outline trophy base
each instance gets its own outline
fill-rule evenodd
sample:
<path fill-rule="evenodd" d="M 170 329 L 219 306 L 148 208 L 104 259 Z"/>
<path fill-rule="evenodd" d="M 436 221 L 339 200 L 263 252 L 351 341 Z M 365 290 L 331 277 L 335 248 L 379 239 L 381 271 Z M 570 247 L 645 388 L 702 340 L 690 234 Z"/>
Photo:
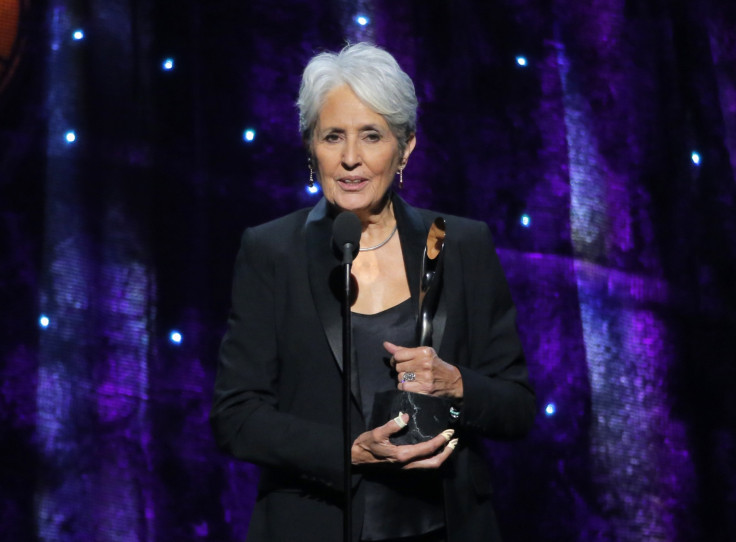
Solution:
<path fill-rule="evenodd" d="M 451 401 L 446 398 L 396 390 L 390 390 L 375 394 L 371 423 L 371 428 L 377 427 L 398 416 L 400 412 L 407 413 L 410 417 L 407 426 L 390 437 L 390 442 L 395 445 L 414 444 L 430 440 L 449 427 Z"/>

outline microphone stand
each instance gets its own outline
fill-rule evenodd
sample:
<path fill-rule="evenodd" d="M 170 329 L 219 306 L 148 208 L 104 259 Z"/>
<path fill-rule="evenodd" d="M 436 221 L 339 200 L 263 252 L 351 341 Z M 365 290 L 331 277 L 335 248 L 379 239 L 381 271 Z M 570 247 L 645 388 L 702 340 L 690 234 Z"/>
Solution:
<path fill-rule="evenodd" d="M 344 485 L 344 493 L 343 538 L 344 542 L 351 542 L 352 538 L 352 471 L 351 450 L 352 446 L 351 429 L 351 402 L 352 354 L 351 309 L 350 301 L 351 297 L 351 269 L 353 257 L 353 243 L 346 243 L 343 248 L 343 259 L 342 259 L 344 295 L 342 302 L 343 316 L 342 340 L 343 344 L 343 426 L 344 444 L 343 449 Z"/>
<path fill-rule="evenodd" d="M 342 252 L 342 261 L 344 296 L 342 301 L 343 315 L 343 330 L 342 334 L 343 346 L 342 358 L 343 386 L 343 432 L 344 438 L 343 449 L 344 487 L 344 531 L 343 535 L 344 542 L 352 542 L 352 472 L 351 450 L 352 446 L 351 413 L 352 350 L 351 315 L 351 267 L 354 256 L 358 252 L 361 232 L 361 221 L 355 213 L 346 211 L 339 214 L 333 222 L 333 241 Z"/>

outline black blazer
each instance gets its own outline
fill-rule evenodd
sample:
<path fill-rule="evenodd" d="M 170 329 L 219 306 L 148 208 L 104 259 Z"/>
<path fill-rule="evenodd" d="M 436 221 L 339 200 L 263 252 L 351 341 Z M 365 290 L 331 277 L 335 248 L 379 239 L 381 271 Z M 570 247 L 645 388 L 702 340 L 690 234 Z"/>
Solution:
<path fill-rule="evenodd" d="M 339 264 L 331 244 L 332 219 L 324 199 L 313 207 L 244 231 L 234 273 L 232 304 L 227 331 L 221 346 L 211 420 L 217 444 L 230 455 L 261 466 L 259 492 L 249 528 L 248 542 L 338 541 L 342 539 L 341 487 L 342 483 L 341 369 L 342 361 L 340 302 L 331 290 L 330 278 Z M 482 437 L 501 439 L 520 438 L 530 430 L 535 412 L 535 401 L 515 323 L 515 309 L 486 224 L 444 214 L 447 224 L 443 292 L 434 322 L 433 343 L 441 358 L 460 367 L 465 394 L 456 430 L 460 445 L 442 468 L 448 542 L 494 541 L 499 539 L 490 500 L 491 488 L 488 470 L 483 459 Z M 394 208 L 414 309 L 418 310 L 419 272 L 428 230 L 437 213 L 411 207 L 394 195 Z M 363 505 L 359 474 L 354 475 L 354 540 L 359 540 Z M 358 401 L 352 409 L 353 439 L 366 429 Z"/>

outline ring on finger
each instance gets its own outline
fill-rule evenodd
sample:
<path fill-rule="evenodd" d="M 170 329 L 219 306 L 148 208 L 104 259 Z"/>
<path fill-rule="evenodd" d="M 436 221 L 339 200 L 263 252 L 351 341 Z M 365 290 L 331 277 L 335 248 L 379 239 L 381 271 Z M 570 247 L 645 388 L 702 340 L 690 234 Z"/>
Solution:
<path fill-rule="evenodd" d="M 414 372 L 405 372 L 401 382 L 412 382 L 416 380 L 416 376 Z"/>

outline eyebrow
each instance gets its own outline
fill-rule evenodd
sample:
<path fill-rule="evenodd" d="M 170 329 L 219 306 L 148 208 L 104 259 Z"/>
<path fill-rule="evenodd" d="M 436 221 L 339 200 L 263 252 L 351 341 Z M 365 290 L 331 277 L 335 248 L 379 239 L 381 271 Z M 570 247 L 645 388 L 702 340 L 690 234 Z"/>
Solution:
<path fill-rule="evenodd" d="M 372 124 L 362 125 L 358 130 L 359 132 L 370 131 L 374 131 L 383 132 L 382 128 L 378 125 Z M 328 127 L 319 131 L 322 133 L 334 132 L 343 133 L 346 131 L 344 128 L 332 127 Z"/>

